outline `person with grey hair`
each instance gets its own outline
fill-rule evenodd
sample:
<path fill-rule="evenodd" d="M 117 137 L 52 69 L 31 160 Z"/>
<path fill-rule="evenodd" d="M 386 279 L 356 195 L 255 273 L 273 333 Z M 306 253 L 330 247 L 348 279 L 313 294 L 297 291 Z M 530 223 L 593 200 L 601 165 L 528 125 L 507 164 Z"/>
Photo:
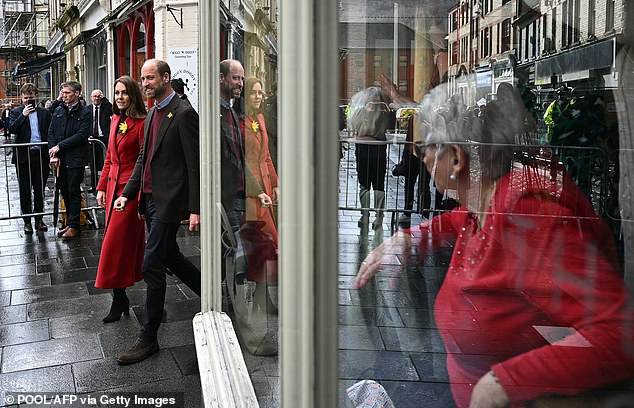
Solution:
<path fill-rule="evenodd" d="M 374 189 L 374 207 L 376 211 L 376 216 L 372 228 L 376 230 L 382 226 L 383 218 L 383 210 L 386 206 L 385 195 L 385 179 L 387 163 L 386 140 L 386 130 L 394 126 L 395 114 L 389 109 L 390 97 L 378 87 L 370 87 L 354 95 L 351 100 L 350 107 L 350 116 L 348 120 L 348 127 L 357 141 L 355 147 L 357 171 L 360 186 L 359 195 L 362 215 L 357 225 L 362 228 L 367 228 L 369 222 L 370 192 Z"/>
<path fill-rule="evenodd" d="M 561 406 L 580 406 L 596 397 L 619 398 L 630 389 L 623 382 L 634 377 L 634 301 L 624 285 L 612 233 L 570 176 L 566 174 L 551 182 L 547 168 L 530 158 L 531 148 L 518 143 L 534 125 L 515 92 L 502 91 L 496 100 L 489 103 L 483 117 L 477 117 L 448 96 L 444 86 L 431 91 L 422 102 L 423 129 L 420 142 L 424 147 L 423 162 L 434 178 L 438 190 L 454 194 L 461 206 L 433 218 L 410 230 L 402 230 L 375 249 L 362 262 L 352 287 L 360 289 L 380 270 L 383 255 L 402 254 L 406 260 L 415 238 L 418 242 L 418 259 L 423 259 L 426 251 L 440 248 L 449 240 L 455 240 L 452 258 L 434 305 L 435 322 L 447 351 L 447 369 L 453 396 L 457 407 L 546 406 L 556 396 Z M 597 390 L 609 386 L 610 392 Z"/>
<path fill-rule="evenodd" d="M 65 202 L 69 221 L 67 226 L 58 232 L 58 236 L 64 239 L 71 239 L 77 237 L 80 233 L 81 189 L 80 185 L 84 178 L 85 167 L 90 159 L 90 146 L 88 140 L 90 136 L 91 122 L 91 111 L 82 105 L 79 100 L 82 88 L 81 84 L 75 81 L 62 82 L 60 93 L 61 102 L 54 110 L 48 133 L 49 156 L 52 164 L 59 167 L 59 187 Z"/>

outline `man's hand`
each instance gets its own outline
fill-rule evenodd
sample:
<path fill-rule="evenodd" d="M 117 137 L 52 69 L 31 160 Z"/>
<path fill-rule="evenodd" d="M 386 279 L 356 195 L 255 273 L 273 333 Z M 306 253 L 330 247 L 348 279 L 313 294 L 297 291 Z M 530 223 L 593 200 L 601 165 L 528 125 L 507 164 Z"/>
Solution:
<path fill-rule="evenodd" d="M 30 113 L 31 113 L 35 111 L 35 109 L 32 105 L 28 104 L 26 105 L 25 105 L 23 110 L 22 113 L 25 117 L 28 117 Z"/>
<path fill-rule="evenodd" d="M 508 396 L 504 389 L 495 375 L 493 371 L 490 371 L 480 378 L 474 388 L 471 397 L 469 408 L 500 408 L 508 406 L 509 402 Z"/>
<path fill-rule="evenodd" d="M 52 158 L 56 157 L 60 150 L 59 146 L 55 146 L 49 149 L 49 157 Z"/>
<path fill-rule="evenodd" d="M 100 207 L 105 208 L 105 204 L 106 196 L 105 192 L 101 190 L 98 190 L 97 193 L 96 199 L 98 204 Z"/>
<path fill-rule="evenodd" d="M 120 212 L 124 211 L 126 205 L 128 200 L 128 198 L 121 196 L 117 198 L 114 203 L 114 210 Z"/>
<path fill-rule="evenodd" d="M 279 187 L 274 187 L 273 189 L 271 198 L 274 203 L 279 201 L 280 197 L 279 194 Z"/>
<path fill-rule="evenodd" d="M 200 215 L 198 214 L 191 213 L 189 217 L 189 230 L 190 232 L 199 231 L 200 221 Z"/>

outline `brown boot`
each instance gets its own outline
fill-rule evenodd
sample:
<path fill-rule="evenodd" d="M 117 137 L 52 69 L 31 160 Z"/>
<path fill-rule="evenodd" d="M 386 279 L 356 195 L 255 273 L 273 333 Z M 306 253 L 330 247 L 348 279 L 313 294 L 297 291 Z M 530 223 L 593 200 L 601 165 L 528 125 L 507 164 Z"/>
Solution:
<path fill-rule="evenodd" d="M 139 338 L 135 342 L 134 346 L 122 354 L 118 357 L 117 362 L 120 365 L 126 365 L 136 363 L 141 361 L 147 358 L 153 354 L 159 351 L 159 347 L 158 343 L 156 339 L 150 340 L 146 340 Z"/>

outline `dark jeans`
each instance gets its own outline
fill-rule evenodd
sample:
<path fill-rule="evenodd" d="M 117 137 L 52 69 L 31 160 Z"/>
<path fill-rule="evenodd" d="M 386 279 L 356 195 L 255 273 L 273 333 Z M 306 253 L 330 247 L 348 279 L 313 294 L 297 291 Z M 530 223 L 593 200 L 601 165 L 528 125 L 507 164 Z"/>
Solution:
<path fill-rule="evenodd" d="M 84 167 L 77 167 L 69 168 L 61 166 L 58 181 L 60 191 L 64 200 L 69 221 L 68 225 L 72 228 L 80 229 L 81 195 L 81 184 L 84 178 Z"/>
<path fill-rule="evenodd" d="M 166 267 L 192 290 L 199 295 L 201 290 L 201 280 L 200 271 L 181 253 L 176 240 L 176 236 L 181 222 L 171 223 L 163 223 L 159 219 L 153 199 L 150 194 L 147 198 L 147 204 L 145 217 L 148 233 L 143 266 L 143 276 L 147 286 L 144 319 L 144 324 L 139 337 L 148 340 L 156 339 L 158 330 L 162 319 L 166 290 Z"/>
<path fill-rule="evenodd" d="M 41 150 L 29 150 L 29 156 L 27 162 L 17 164 L 16 168 L 18 180 L 20 199 L 20 205 L 22 214 L 40 213 L 44 211 L 44 188 L 49 174 L 48 155 Z M 30 217 L 24 217 L 24 222 L 30 222 Z M 36 221 L 42 220 L 42 216 L 35 216 Z M 33 201 L 31 194 L 31 190 L 33 193 Z"/>

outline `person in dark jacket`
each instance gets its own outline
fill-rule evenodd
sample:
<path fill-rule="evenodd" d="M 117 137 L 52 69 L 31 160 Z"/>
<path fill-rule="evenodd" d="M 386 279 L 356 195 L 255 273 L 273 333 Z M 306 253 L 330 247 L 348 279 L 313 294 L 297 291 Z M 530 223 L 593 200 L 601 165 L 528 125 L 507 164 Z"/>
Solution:
<path fill-rule="evenodd" d="M 16 167 L 19 188 L 20 204 L 22 214 L 42 213 L 44 209 L 44 189 L 49 173 L 49 165 L 48 148 L 41 145 L 33 145 L 29 147 L 20 147 L 13 150 L 12 162 Z M 15 143 L 22 144 L 46 142 L 51 119 L 51 115 L 49 111 L 41 107 L 37 107 L 38 88 L 33 83 L 25 83 L 21 88 L 21 92 L 23 105 L 10 110 L 8 129 L 10 133 L 16 134 Z M 47 227 L 40 214 L 35 217 L 35 228 L 39 231 L 47 231 Z M 34 231 L 30 216 L 25 216 L 24 221 L 24 232 L 31 235 Z"/>
<path fill-rule="evenodd" d="M 85 167 L 89 163 L 90 153 L 90 146 L 88 142 L 91 125 L 91 112 L 79 102 L 79 97 L 82 87 L 77 81 L 69 81 L 62 84 L 60 93 L 63 101 L 54 111 L 48 134 L 49 155 L 51 162 L 60 167 L 59 187 L 65 201 L 69 224 L 63 229 L 59 231 L 58 236 L 68 240 L 77 237 L 80 232 L 81 190 L 80 185 L 83 180 Z"/>
<path fill-rule="evenodd" d="M 113 113 L 112 105 L 104 95 L 100 89 L 94 89 L 91 93 L 91 99 L 92 103 L 89 107 L 91 114 L 91 136 L 103 143 L 106 149 L 104 150 L 101 144 L 95 143 L 92 147 L 90 164 L 91 178 L 91 185 L 92 191 L 96 193 L 97 184 L 99 180 L 98 173 L 102 170 L 107 149 L 110 130 L 110 124 Z"/>

